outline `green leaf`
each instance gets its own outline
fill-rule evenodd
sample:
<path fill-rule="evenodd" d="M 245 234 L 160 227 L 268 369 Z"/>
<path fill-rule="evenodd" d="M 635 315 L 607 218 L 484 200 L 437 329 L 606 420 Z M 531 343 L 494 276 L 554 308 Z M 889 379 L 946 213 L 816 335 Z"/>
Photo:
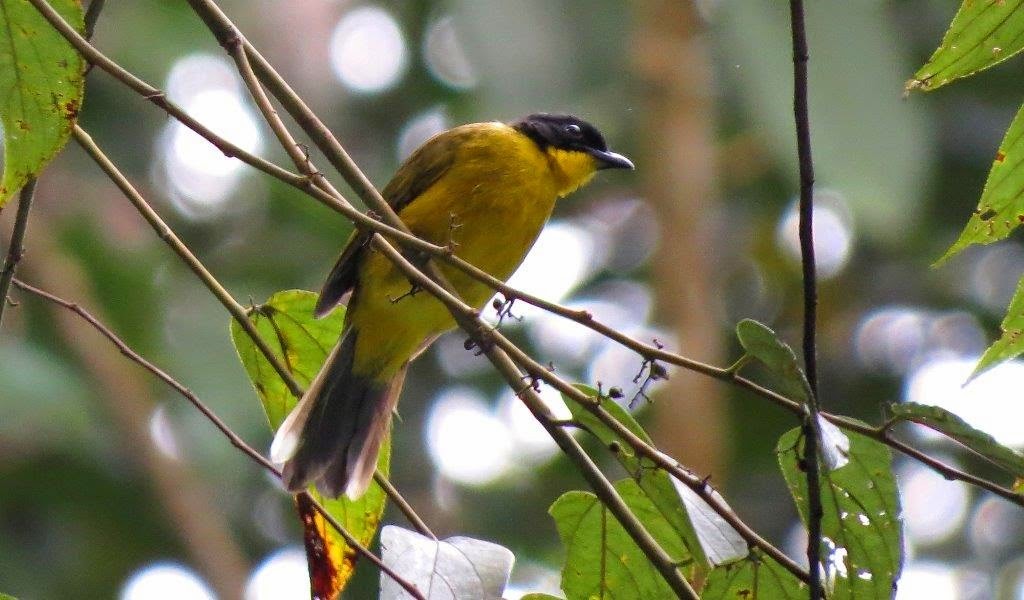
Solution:
<path fill-rule="evenodd" d="M 1022 277 L 1018 285 L 1006 314 L 1001 324 L 1002 335 L 983 354 L 968 381 L 972 380 L 984 372 L 1004 362 L 1012 359 L 1024 353 L 1024 277 Z"/>
<path fill-rule="evenodd" d="M 718 567 L 711 572 L 701 594 L 702 600 L 804 600 L 807 596 L 806 585 L 774 560 L 755 549 L 748 557 L 741 561 Z"/>
<path fill-rule="evenodd" d="M 752 319 L 744 319 L 737 324 L 736 331 L 740 344 L 748 354 L 766 366 L 769 370 L 780 378 L 784 394 L 806 402 L 809 396 L 809 385 L 792 348 L 778 338 L 777 334 L 767 326 Z"/>
<path fill-rule="evenodd" d="M 265 304 L 249 309 L 249 315 L 260 335 L 282 360 L 293 376 L 303 386 L 307 386 L 319 370 L 340 336 L 344 320 L 344 310 L 340 308 L 321 319 L 314 319 L 313 312 L 317 297 L 315 293 L 299 290 L 276 292 Z M 307 555 L 310 559 L 312 582 L 319 597 L 334 597 L 351 576 L 355 565 L 356 553 L 343 539 L 311 506 L 299 501 L 298 510 L 304 526 Z M 230 327 L 232 339 L 241 361 L 259 396 L 272 429 L 276 430 L 296 402 L 284 382 L 237 322 L 232 319 Z M 311 486 L 309 492 L 365 546 L 370 544 L 376 532 L 385 507 L 386 495 L 376 483 L 372 483 L 369 489 L 360 499 L 353 501 L 344 496 L 339 499 L 326 499 Z M 390 462 L 390 438 L 383 443 L 377 469 L 386 476 Z"/>
<path fill-rule="evenodd" d="M 630 445 L 585 408 L 575 401 L 563 396 L 565 402 L 575 420 L 607 447 L 614 445 L 619 449 L 613 455 L 647 495 L 663 516 L 681 537 L 688 552 L 680 560 L 693 557 L 702 572 L 710 564 L 690 517 L 687 513 L 681 498 L 667 473 L 659 468 L 650 459 L 637 455 Z M 628 429 L 646 442 L 651 443 L 650 438 L 629 412 L 608 397 L 600 396 L 597 391 L 587 385 L 577 384 L 576 388 L 593 398 L 600 398 L 601 406 Z"/>
<path fill-rule="evenodd" d="M 6 594 L 0 593 L 0 600 L 16 600 L 14 597 Z"/>
<path fill-rule="evenodd" d="M 1018 478 L 1024 478 L 1024 455 L 998 443 L 992 436 L 971 426 L 956 415 L 940 407 L 911 403 L 894 403 L 889 406 L 894 420 L 902 420 L 914 422 L 928 427 L 943 434 L 992 462 Z"/>
<path fill-rule="evenodd" d="M 25 0 L 0 0 L 0 82 L 0 118 L 4 132 L 4 171 L 0 186 L 0 208 L 31 178 L 35 177 L 66 143 L 80 108 L 84 90 L 84 61 L 69 43 Z M 76 29 L 83 29 L 83 12 L 80 2 L 73 0 L 50 0 L 50 4 Z"/>
<path fill-rule="evenodd" d="M 900 506 L 895 480 L 892 473 L 890 452 L 885 445 L 857 433 L 847 432 L 850 441 L 849 462 L 837 469 L 821 471 L 821 493 L 824 510 L 822 532 L 828 541 L 823 546 L 823 559 L 833 592 L 829 598 L 845 600 L 889 599 L 901 567 L 901 528 L 899 520 Z M 807 520 L 807 485 L 805 472 L 801 468 L 803 453 L 803 438 L 799 427 L 784 434 L 779 440 L 776 450 L 780 467 L 805 524 Z"/>
<path fill-rule="evenodd" d="M 564 494 L 550 507 L 549 512 L 555 520 L 560 537 L 567 551 L 566 561 L 562 571 L 562 588 L 569 600 L 588 600 L 592 598 L 642 598 L 646 600 L 672 599 L 676 596 L 657 570 L 614 517 L 594 494 L 572 490 Z M 668 554 L 674 558 L 684 555 L 685 550 L 678 534 L 635 481 L 627 479 L 616 483 L 615 487 L 631 510 Z"/>
<path fill-rule="evenodd" d="M 520 597 L 520 600 L 564 600 L 557 596 L 552 595 L 544 593 L 530 593 Z"/>
<path fill-rule="evenodd" d="M 905 86 L 908 91 L 918 89 L 930 91 L 956 80 L 995 65 L 1018 53 L 1024 46 L 1024 12 L 1021 0 L 965 0 L 955 16 L 941 43 L 929 60 Z"/>
<path fill-rule="evenodd" d="M 988 244 L 1005 238 L 1024 221 L 1024 169 L 1020 168 L 1024 160 L 1024 107 L 1022 107 L 1013 120 L 1001 144 L 986 181 L 979 203 L 959 237 L 937 262 L 936 266 L 941 264 L 972 244 Z"/>

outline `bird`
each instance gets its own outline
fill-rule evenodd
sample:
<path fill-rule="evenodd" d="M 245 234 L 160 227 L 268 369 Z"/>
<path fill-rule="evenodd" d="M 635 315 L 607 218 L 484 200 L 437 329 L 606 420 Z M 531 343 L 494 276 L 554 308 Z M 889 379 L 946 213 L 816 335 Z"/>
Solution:
<path fill-rule="evenodd" d="M 269 454 L 281 468 L 284 487 L 295 494 L 313 482 L 326 497 L 361 498 L 371 482 L 382 443 L 388 433 L 409 363 L 456 323 L 446 308 L 428 293 L 418 293 L 403 273 L 370 245 L 370 234 L 358 230 L 352 234 L 323 285 L 313 313 L 320 318 L 348 298 L 341 336 L 319 372 L 276 433 Z M 590 181 L 599 169 L 634 169 L 629 158 L 609 150 L 604 137 L 594 126 L 572 115 L 535 113 L 512 122 L 482 122 L 458 126 L 433 136 L 405 160 L 381 194 L 415 236 L 452 249 L 455 255 L 505 282 L 525 258 L 552 213 L 555 203 Z M 481 308 L 495 293 L 490 287 L 452 266 L 442 263 L 437 266 L 466 304 Z"/>

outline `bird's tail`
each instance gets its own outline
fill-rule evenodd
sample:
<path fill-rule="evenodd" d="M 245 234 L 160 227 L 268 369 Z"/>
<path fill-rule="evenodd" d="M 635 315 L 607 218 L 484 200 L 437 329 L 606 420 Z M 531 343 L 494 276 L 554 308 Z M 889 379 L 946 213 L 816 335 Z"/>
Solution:
<path fill-rule="evenodd" d="M 366 491 L 374 473 L 380 448 L 389 428 L 392 414 L 405 377 L 405 364 L 392 376 L 355 374 L 352 369 L 358 331 L 350 327 L 329 356 L 326 363 L 296 406 L 278 429 L 270 450 L 271 460 L 283 464 L 282 479 L 288 491 L 298 492 L 314 480 L 321 493 L 336 498 L 344 491 L 349 498 L 356 499 Z"/>

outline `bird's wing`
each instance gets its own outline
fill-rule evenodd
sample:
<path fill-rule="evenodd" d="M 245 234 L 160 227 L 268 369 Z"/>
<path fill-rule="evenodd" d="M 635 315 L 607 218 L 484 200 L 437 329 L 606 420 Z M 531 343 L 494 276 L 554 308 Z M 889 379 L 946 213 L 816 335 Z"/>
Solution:
<path fill-rule="evenodd" d="M 432 138 L 404 162 L 382 193 L 385 200 L 396 212 L 400 212 L 439 180 L 454 162 L 457 149 L 462 140 L 462 132 L 450 131 Z M 369 235 L 357 230 L 352 234 L 322 288 L 314 313 L 319 317 L 329 312 L 355 286 L 360 260 L 370 239 Z"/>

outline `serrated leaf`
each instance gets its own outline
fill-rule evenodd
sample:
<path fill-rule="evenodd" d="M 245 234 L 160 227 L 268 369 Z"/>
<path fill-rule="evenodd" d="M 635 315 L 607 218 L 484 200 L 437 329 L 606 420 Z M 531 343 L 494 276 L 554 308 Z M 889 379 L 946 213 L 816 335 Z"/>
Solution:
<path fill-rule="evenodd" d="M 27 0 L 0 0 L 0 81 L 0 118 L 4 132 L 4 170 L 0 185 L 0 208 L 31 178 L 36 176 L 67 142 L 81 105 L 84 89 L 84 61 L 74 49 Z M 83 12 L 80 2 L 73 0 L 51 0 L 50 4 L 67 21 L 80 31 L 83 27 Z"/>
<path fill-rule="evenodd" d="M 715 568 L 710 574 L 701 595 L 702 600 L 804 600 L 807 596 L 806 585 L 777 562 L 755 549 L 743 560 Z"/>
<path fill-rule="evenodd" d="M 1024 49 L 1024 10 L 1020 10 L 1023 0 L 965 0 L 956 14 L 940 45 L 928 61 L 906 85 L 907 91 L 919 89 L 931 91 L 958 79 L 998 64 Z"/>
<path fill-rule="evenodd" d="M 941 264 L 964 249 L 974 244 L 988 244 L 1005 238 L 1024 222 L 1024 169 L 1020 168 L 1024 160 L 1024 106 L 1015 116 L 1001 143 L 986 181 L 979 203 L 958 238 L 935 264 Z"/>
<path fill-rule="evenodd" d="M 646 600 L 672 599 L 676 596 L 657 570 L 605 506 L 590 492 L 572 491 L 564 494 L 550 507 L 549 513 L 555 519 L 560 538 L 567 551 L 566 559 L 562 572 L 562 588 L 569 600 L 588 600 L 592 598 L 642 598 Z M 675 559 L 685 553 L 681 538 L 646 494 L 631 478 L 616 482 L 615 488 L 632 511 L 666 552 Z"/>
<path fill-rule="evenodd" d="M 399 527 L 389 525 L 383 528 L 381 535 L 382 558 L 385 564 L 423 592 L 427 600 L 476 600 L 482 598 L 501 598 L 508 581 L 514 562 L 514 556 L 511 551 L 497 544 L 468 537 L 454 537 L 438 541 Z M 380 580 L 380 600 L 403 600 L 413 598 L 410 594 L 383 571 Z"/>
<path fill-rule="evenodd" d="M 717 551 L 706 552 L 682 501 L 669 475 L 659 468 L 649 459 L 635 453 L 630 445 L 616 434 L 595 416 L 576 402 L 563 396 L 565 402 L 574 418 L 606 447 L 616 443 L 618 449 L 614 456 L 648 496 L 664 517 L 681 537 L 687 550 L 686 556 L 677 557 L 681 560 L 694 558 L 693 568 L 703 572 L 710 564 L 708 555 Z M 578 383 L 576 388 L 592 398 L 600 398 L 602 407 L 633 433 L 648 443 L 652 443 L 648 435 L 627 410 L 609 398 L 600 396 L 595 389 Z M 693 577 L 699 573 L 690 573 Z"/>
<path fill-rule="evenodd" d="M 832 600 L 887 599 L 891 597 L 901 566 L 902 536 L 898 493 L 891 467 L 891 454 L 886 446 L 865 436 L 849 432 L 850 447 L 848 464 L 837 469 L 820 471 L 823 511 L 822 532 L 827 541 L 822 551 Z M 776 450 L 780 467 L 803 520 L 807 522 L 807 485 L 805 472 L 801 468 L 803 453 L 803 438 L 799 427 L 784 434 L 779 440 Z"/>
<path fill-rule="evenodd" d="M 306 387 L 319 370 L 340 336 L 344 320 L 344 310 L 340 308 L 321 319 L 315 319 L 312 312 L 318 295 L 308 291 L 289 290 L 276 293 L 266 302 L 247 311 L 257 331 L 279 357 L 299 384 Z M 356 553 L 343 539 L 313 508 L 299 500 L 297 509 L 304 528 L 304 537 L 313 591 L 324 599 L 336 598 L 354 572 Z M 284 382 L 241 327 L 232 319 L 230 326 L 232 341 L 261 401 L 272 429 L 276 430 L 296 402 Z M 386 496 L 377 483 L 372 483 L 366 493 L 355 502 L 344 496 L 338 499 L 325 499 L 312 485 L 308 491 L 364 546 L 371 544 L 385 507 Z M 387 475 L 390 462 L 390 437 L 383 443 L 377 469 Z"/>
<path fill-rule="evenodd" d="M 1024 276 L 1019 282 L 1006 314 L 1001 324 L 1002 335 L 983 354 L 968 381 L 972 380 L 995 366 L 1012 359 L 1024 353 Z"/>
<path fill-rule="evenodd" d="M 992 436 L 971 426 L 958 416 L 940 407 L 913 403 L 894 403 L 889 406 L 894 420 L 902 420 L 914 422 L 926 426 L 947 436 L 1019 478 L 1024 478 L 1024 455 L 998 443 Z"/>
<path fill-rule="evenodd" d="M 774 331 L 765 325 L 752 319 L 744 319 L 737 324 L 736 331 L 739 342 L 747 354 L 760 362 L 779 378 L 784 393 L 793 398 L 805 401 L 809 398 L 809 385 L 792 348 L 780 339 Z"/>

